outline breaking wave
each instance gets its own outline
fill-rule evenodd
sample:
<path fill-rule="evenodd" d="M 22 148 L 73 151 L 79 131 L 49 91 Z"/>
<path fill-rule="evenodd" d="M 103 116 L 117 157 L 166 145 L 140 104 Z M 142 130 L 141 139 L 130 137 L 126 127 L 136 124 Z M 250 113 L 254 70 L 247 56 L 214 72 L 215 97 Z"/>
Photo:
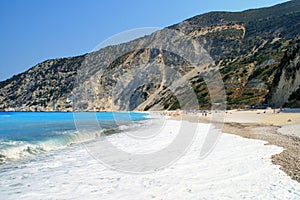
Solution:
<path fill-rule="evenodd" d="M 0 164 L 3 164 L 7 162 L 29 157 L 50 151 L 55 150 L 61 149 L 69 146 L 78 144 L 90 141 L 98 138 L 104 134 L 104 135 L 113 133 L 118 132 L 119 129 L 115 128 L 111 128 L 113 129 L 108 129 L 100 131 L 89 132 L 81 133 L 79 135 L 78 131 L 73 130 L 71 131 L 58 132 L 55 134 L 48 137 L 41 141 L 0 141 Z"/>

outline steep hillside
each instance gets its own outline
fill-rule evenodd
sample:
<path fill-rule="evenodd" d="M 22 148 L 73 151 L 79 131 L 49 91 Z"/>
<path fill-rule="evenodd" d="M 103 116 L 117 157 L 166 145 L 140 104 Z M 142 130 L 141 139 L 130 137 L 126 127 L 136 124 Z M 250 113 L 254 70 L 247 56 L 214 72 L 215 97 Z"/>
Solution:
<path fill-rule="evenodd" d="M 82 56 L 45 61 L 25 72 L 0 83 L 0 110 L 43 111 L 49 111 L 58 110 L 62 111 L 83 110 L 155 110 L 183 108 L 188 109 L 207 108 L 221 101 L 216 94 L 222 94 L 222 89 L 219 82 L 219 88 L 210 87 L 206 77 L 216 81 L 220 71 L 225 88 L 228 108 L 232 108 L 259 105 L 282 106 L 299 106 L 300 76 L 299 66 L 300 0 L 295 0 L 268 8 L 249 10 L 242 12 L 213 12 L 191 18 L 145 37 L 126 43 L 114 46 L 110 46 Z M 196 105 L 190 102 L 194 97 L 197 101 L 197 107 L 185 105 Z M 201 60 L 196 66 L 192 59 Z M 173 87 L 171 83 L 175 83 L 178 87 Z M 202 52 L 200 55 L 194 52 Z M 184 78 L 185 83 L 181 82 Z"/>
<path fill-rule="evenodd" d="M 271 101 L 275 106 L 279 106 L 286 102 L 286 106 L 294 107 L 300 107 L 300 69 L 300 39 L 289 45 L 289 48 L 286 52 L 278 67 L 272 86 Z"/>
<path fill-rule="evenodd" d="M 85 56 L 81 56 L 79 57 L 49 60 L 48 60 L 40 64 L 21 74 L 13 76 L 12 78 L 0 83 L 0 109 L 3 110 L 13 110 L 32 111 L 37 110 L 41 111 L 48 110 L 57 110 L 53 105 L 57 104 L 61 104 L 64 110 L 67 109 L 72 109 L 72 105 L 69 99 L 68 100 L 70 94 L 73 89 L 75 77 L 80 66 Z"/>

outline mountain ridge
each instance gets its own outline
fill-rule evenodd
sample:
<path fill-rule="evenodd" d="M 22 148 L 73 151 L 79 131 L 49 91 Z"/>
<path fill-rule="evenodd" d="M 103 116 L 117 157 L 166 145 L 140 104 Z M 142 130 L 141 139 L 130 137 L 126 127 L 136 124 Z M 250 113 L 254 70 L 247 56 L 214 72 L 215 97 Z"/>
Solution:
<path fill-rule="evenodd" d="M 208 53 L 212 57 L 222 76 L 225 85 L 228 107 L 233 108 L 267 104 L 271 106 L 291 105 L 298 106 L 298 99 L 292 99 L 293 103 L 285 96 L 297 96 L 297 82 L 286 92 L 283 87 L 278 88 L 277 80 L 281 80 L 280 85 L 291 85 L 291 80 L 285 82 L 286 78 L 282 78 L 286 69 L 293 68 L 293 73 L 298 74 L 298 51 L 292 51 L 292 56 L 287 56 L 288 50 L 299 44 L 300 16 L 300 0 L 295 0 L 266 8 L 252 9 L 240 12 L 212 12 L 200 15 L 187 19 L 180 23 L 167 27 L 169 29 L 181 32 L 197 41 Z M 73 111 L 72 91 L 76 82 L 77 73 L 83 62 L 89 60 L 93 63 L 84 77 L 87 81 L 92 77 L 88 74 L 98 74 L 101 70 L 106 72 L 106 77 L 102 76 L 98 84 L 92 86 L 91 90 L 99 102 L 95 104 L 90 102 L 81 103 L 83 110 L 112 110 L 112 106 L 108 104 L 112 97 L 110 93 L 114 85 L 127 70 L 132 69 L 130 64 L 142 63 L 146 66 L 149 61 L 156 63 L 163 62 L 183 72 L 188 73 L 188 61 L 161 49 L 147 49 L 146 45 L 137 52 L 128 52 L 124 55 L 108 62 L 112 54 L 117 54 L 125 48 L 138 47 L 138 43 L 151 42 L 149 38 L 154 37 L 156 33 L 122 44 L 106 47 L 97 51 L 75 57 L 52 59 L 42 62 L 26 71 L 0 83 L 0 110 L 33 111 Z M 165 89 L 164 83 L 159 81 L 151 85 L 136 85 L 133 92 L 130 106 L 122 109 L 137 110 L 145 110 L 152 109 L 159 110 L 180 108 L 175 94 Z M 196 75 L 189 78 L 199 103 L 199 108 L 210 108 L 210 95 L 204 80 Z M 296 62 L 295 67 L 291 67 L 290 61 Z M 283 59 L 290 59 L 283 64 Z M 273 97 L 279 95 L 277 99 Z"/>

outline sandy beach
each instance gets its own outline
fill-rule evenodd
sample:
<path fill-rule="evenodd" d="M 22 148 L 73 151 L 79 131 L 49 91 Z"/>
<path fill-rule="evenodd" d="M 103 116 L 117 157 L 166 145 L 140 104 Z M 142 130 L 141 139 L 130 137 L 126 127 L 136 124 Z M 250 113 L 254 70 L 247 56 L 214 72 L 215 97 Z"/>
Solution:
<path fill-rule="evenodd" d="M 281 153 L 272 156 L 272 163 L 280 166 L 281 171 L 282 170 L 293 179 L 300 182 L 300 113 L 289 113 L 281 112 L 278 110 L 267 109 L 269 110 L 249 110 L 245 111 L 237 110 L 228 110 L 224 116 L 224 121 L 213 122 L 216 123 L 223 123 L 222 133 L 238 135 L 247 138 L 267 141 L 269 145 L 274 145 L 285 148 Z M 188 113 L 190 122 L 212 123 L 212 113 L 207 112 L 207 117 L 201 113 Z M 177 120 L 181 120 L 181 114 L 180 110 L 175 112 L 167 112 L 166 114 Z"/>

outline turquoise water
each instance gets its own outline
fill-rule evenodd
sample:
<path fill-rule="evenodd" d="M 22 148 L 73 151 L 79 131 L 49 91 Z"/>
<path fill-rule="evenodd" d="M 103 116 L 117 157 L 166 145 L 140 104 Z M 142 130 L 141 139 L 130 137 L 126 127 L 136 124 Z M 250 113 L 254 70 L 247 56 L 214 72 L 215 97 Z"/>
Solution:
<path fill-rule="evenodd" d="M 71 145 L 80 143 L 95 139 L 100 136 L 99 132 L 104 133 L 107 131 L 112 132 L 118 132 L 118 125 L 130 125 L 135 122 L 147 119 L 148 115 L 145 113 L 126 112 L 122 113 L 102 112 L 96 113 L 64 113 L 30 112 L 0 112 L 0 162 L 2 164 L 11 160 L 15 160 L 53 150 L 67 147 Z M 92 131 L 91 129 L 78 132 L 76 128 L 76 123 L 87 124 L 91 119 L 99 124 L 101 128 L 101 130 Z"/>

